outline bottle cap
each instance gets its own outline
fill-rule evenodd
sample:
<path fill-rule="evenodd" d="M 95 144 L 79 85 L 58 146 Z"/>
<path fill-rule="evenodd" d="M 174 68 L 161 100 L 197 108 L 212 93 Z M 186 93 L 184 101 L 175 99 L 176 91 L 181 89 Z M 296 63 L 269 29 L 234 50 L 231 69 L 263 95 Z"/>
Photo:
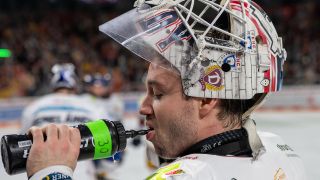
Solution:
<path fill-rule="evenodd" d="M 114 125 L 116 129 L 116 131 L 118 134 L 118 143 L 119 141 L 118 151 L 123 151 L 126 147 L 127 142 L 126 133 L 124 127 L 120 121 L 111 121 Z"/>

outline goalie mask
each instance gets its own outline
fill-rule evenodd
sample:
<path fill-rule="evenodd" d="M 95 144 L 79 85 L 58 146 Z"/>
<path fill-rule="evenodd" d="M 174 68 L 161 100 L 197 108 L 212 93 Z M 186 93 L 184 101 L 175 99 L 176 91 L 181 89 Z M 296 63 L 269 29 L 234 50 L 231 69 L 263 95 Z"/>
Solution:
<path fill-rule="evenodd" d="M 283 77 L 283 64 L 286 58 L 286 53 L 282 46 L 282 40 L 278 35 L 272 23 L 264 11 L 254 2 L 247 0 L 138 0 L 135 4 L 136 8 L 100 26 L 100 30 L 139 56 L 150 62 L 162 65 L 162 61 L 169 62 L 171 66 L 163 66 L 178 72 L 181 76 L 184 93 L 188 96 L 227 99 L 249 99 L 258 93 L 266 93 L 280 90 Z"/>

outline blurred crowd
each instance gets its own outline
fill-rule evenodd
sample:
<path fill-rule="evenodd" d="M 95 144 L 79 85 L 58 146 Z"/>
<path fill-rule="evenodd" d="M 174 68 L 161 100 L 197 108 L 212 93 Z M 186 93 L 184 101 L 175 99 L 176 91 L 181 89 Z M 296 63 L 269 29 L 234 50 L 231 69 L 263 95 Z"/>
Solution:
<path fill-rule="evenodd" d="M 98 72 L 102 74 L 107 73 L 113 74 L 113 91 L 117 92 L 132 91 L 138 91 L 143 89 L 143 79 L 147 65 L 144 61 L 131 60 L 140 59 L 118 45 L 98 30 L 98 26 L 132 7 L 133 1 L 127 0 L 109 1 L 109 3 L 89 4 L 73 0 L 63 2 L 58 0 L 33 0 L 28 2 L 13 0 L 2 1 L 0 8 L 0 48 L 6 48 L 12 50 L 12 58 L 0 59 L 0 97 L 35 96 L 47 93 L 49 89 L 48 82 L 51 77 L 51 67 L 56 63 L 70 62 L 76 65 L 76 69 L 79 77 Z M 320 84 L 320 50 L 320 24 L 319 3 L 312 1 L 273 1 L 273 2 L 261 0 L 257 1 L 270 15 L 279 33 L 284 39 L 284 44 L 288 54 L 288 58 L 285 67 L 285 85 Z"/>

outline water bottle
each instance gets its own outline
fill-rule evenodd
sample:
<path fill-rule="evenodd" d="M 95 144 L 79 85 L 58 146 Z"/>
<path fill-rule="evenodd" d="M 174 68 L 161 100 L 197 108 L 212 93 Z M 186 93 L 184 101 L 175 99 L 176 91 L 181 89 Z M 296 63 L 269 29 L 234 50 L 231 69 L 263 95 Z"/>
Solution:
<path fill-rule="evenodd" d="M 101 119 L 101 120 L 92 121 L 74 126 L 79 129 L 81 137 L 80 153 L 78 159 L 78 160 L 91 159 L 100 159 L 105 158 L 112 157 L 115 153 L 123 151 L 126 147 L 127 142 L 127 138 L 132 138 L 138 135 L 143 135 L 147 134 L 148 130 L 142 130 L 136 131 L 132 130 L 126 131 L 120 121 L 110 121 Z M 4 167 L 7 173 L 10 175 L 21 173 L 26 171 L 26 163 L 28 156 L 30 150 L 32 145 L 32 137 L 29 135 L 24 135 L 12 134 L 10 135 L 4 135 L 1 139 L 1 154 Z"/>

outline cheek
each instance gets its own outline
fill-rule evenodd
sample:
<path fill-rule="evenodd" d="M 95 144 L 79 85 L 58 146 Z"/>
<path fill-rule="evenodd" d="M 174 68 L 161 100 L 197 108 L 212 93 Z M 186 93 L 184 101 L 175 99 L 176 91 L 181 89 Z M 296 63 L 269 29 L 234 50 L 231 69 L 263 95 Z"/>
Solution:
<path fill-rule="evenodd" d="M 180 104 L 174 99 L 167 97 L 169 98 L 159 101 L 153 103 L 153 108 L 156 119 L 162 123 L 165 123 L 165 121 L 172 120 L 175 118 L 176 114 L 179 114 L 179 111 L 181 111 L 181 104 Z"/>
<path fill-rule="evenodd" d="M 180 125 L 181 126 L 188 123 L 188 121 L 194 121 L 197 113 L 195 112 L 195 108 L 191 102 L 186 101 L 182 99 L 167 98 L 166 101 L 162 101 L 154 102 L 153 107 L 154 113 L 156 120 L 155 124 L 156 124 L 160 131 L 165 131 L 169 129 L 169 127 L 176 126 Z"/>
<path fill-rule="evenodd" d="M 156 123 L 158 127 L 165 126 L 167 125 L 168 121 L 172 115 L 173 111 L 171 109 L 171 105 L 167 103 L 159 102 L 155 102 L 153 106 L 154 113 L 154 117 L 155 115 L 156 121 L 153 123 Z"/>

